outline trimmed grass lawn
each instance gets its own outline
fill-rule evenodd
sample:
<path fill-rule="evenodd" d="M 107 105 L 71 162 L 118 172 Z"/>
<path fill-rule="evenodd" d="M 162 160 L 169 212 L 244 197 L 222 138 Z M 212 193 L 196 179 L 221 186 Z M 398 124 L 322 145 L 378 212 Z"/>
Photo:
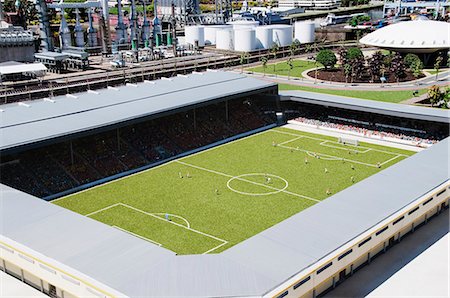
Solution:
<path fill-rule="evenodd" d="M 166 163 L 160 166 L 53 201 L 56 204 L 119 229 L 180 254 L 199 254 L 220 252 L 329 197 L 327 190 L 334 194 L 410 156 L 414 152 L 365 143 L 356 146 L 339 144 L 336 138 L 281 128 L 276 128 Z"/>
<path fill-rule="evenodd" d="M 306 70 L 316 67 L 315 63 L 310 61 L 300 60 L 293 60 L 293 68 L 290 75 L 292 77 L 297 77 L 301 78 L 304 77 L 300 74 Z M 286 61 L 285 62 L 273 63 L 267 63 L 265 74 L 273 74 L 287 76 L 289 75 L 289 67 Z M 247 68 L 246 71 L 258 72 L 259 73 L 264 73 L 264 68 L 261 66 L 251 68 Z"/>
<path fill-rule="evenodd" d="M 279 90 L 300 90 L 321 93 L 343 96 L 364 99 L 394 103 L 398 103 L 413 97 L 413 91 L 409 90 L 403 91 L 371 91 L 349 90 L 343 90 L 325 89 L 285 84 L 279 84 Z M 427 92 L 427 90 L 425 89 L 419 89 L 419 96 Z"/>

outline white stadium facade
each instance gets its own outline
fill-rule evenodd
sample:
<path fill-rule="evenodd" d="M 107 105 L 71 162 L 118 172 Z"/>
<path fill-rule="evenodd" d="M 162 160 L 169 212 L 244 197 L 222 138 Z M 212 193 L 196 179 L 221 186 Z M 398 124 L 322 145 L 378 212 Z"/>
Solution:
<path fill-rule="evenodd" d="M 48 294 L 62 298 L 85 297 L 315 297 L 331 289 L 398 242 L 448 207 L 450 195 L 450 159 L 449 155 L 450 137 L 352 186 L 256 235 L 218 254 L 202 255 L 177 255 L 171 251 L 104 224 L 0 183 L 0 269 L 9 274 Z M 36 115 L 32 121 L 13 116 L 18 105 L 3 107 L 2 114 L 12 113 L 8 123 L 1 123 L 0 134 L 9 142 L 2 145 L 2 151 L 19 146 L 30 146 L 34 143 L 71 134 L 115 124 L 117 117 L 123 117 L 122 121 L 130 121 L 146 112 L 168 112 L 172 109 L 198 105 L 202 101 L 212 101 L 224 96 L 238 96 L 242 93 L 256 93 L 263 89 L 273 94 L 275 85 L 233 73 L 207 72 L 172 79 L 183 87 L 173 92 L 157 87 L 170 85 L 173 81 L 161 80 L 151 83 L 158 92 L 144 98 L 129 101 L 113 96 L 114 106 L 101 93 L 114 94 L 119 90 L 107 90 L 82 94 L 68 101 L 55 99 L 57 103 L 42 101 L 55 109 L 46 109 L 45 117 Z M 395 117 L 411 118 L 450 125 L 450 113 L 442 110 L 377 103 L 362 100 L 312 95 L 307 93 L 288 92 L 280 95 L 272 94 L 278 102 L 297 102 L 327 106 Z M 42 103 L 36 101 L 20 107 L 30 113 Z M 127 92 L 139 94 L 140 85 L 119 87 Z M 50 130 L 41 129 L 41 125 L 48 120 L 53 124 Z M 69 121 L 76 113 L 86 121 Z M 154 105 L 155 101 L 162 98 L 168 106 Z M 103 109 L 109 111 L 104 118 L 98 117 Z M 24 130 L 37 133 L 17 135 Z M 208 88 L 213 95 L 207 97 L 205 92 Z"/>
<path fill-rule="evenodd" d="M 416 21 L 411 21 L 401 22 L 384 27 L 366 35 L 359 40 L 361 44 L 404 53 L 432 53 L 450 49 L 450 23 L 438 21 L 424 20 L 418 20 Z"/>

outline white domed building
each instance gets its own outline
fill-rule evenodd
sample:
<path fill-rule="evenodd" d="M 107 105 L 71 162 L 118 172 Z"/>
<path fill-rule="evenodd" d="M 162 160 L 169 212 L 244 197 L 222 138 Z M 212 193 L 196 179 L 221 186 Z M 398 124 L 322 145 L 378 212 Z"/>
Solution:
<path fill-rule="evenodd" d="M 416 20 L 398 23 L 381 28 L 363 37 L 358 41 L 362 44 L 403 53 L 430 54 L 440 51 L 448 51 L 450 48 L 450 23 L 435 21 Z"/>

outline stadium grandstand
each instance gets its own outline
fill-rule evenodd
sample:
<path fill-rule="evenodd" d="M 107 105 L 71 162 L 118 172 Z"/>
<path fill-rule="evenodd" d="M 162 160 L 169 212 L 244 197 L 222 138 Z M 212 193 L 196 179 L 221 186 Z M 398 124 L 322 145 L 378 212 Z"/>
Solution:
<path fill-rule="evenodd" d="M 296 119 L 300 122 L 308 123 L 317 126 L 328 126 L 350 131 L 361 132 L 363 136 L 376 135 L 406 141 L 410 141 L 416 144 L 427 146 L 445 138 L 449 135 L 450 114 L 447 110 L 433 109 L 416 106 L 403 105 L 374 101 L 363 100 L 352 98 L 301 91 L 281 91 L 280 95 L 285 114 L 288 119 Z"/>
<path fill-rule="evenodd" d="M 95 92 L 64 96 L 36 101 L 2 106 L 2 123 L 0 129 L 2 135 L 1 156 L 2 183 L 6 184 L 42 198 L 50 199 L 61 195 L 70 190 L 74 191 L 142 170 L 156 163 L 211 144 L 222 141 L 243 133 L 275 124 L 273 115 L 265 115 L 259 109 L 259 102 L 275 111 L 277 86 L 234 74 L 221 72 L 209 72 L 144 83 L 140 86 L 132 85 Z"/>
<path fill-rule="evenodd" d="M 278 92 L 277 85 L 235 73 L 210 71 L 149 82 L 1 106 L 0 185 L 0 269 L 52 297 L 311 297 L 315 298 L 332 289 L 424 224 L 449 207 L 450 189 L 449 131 L 450 115 L 446 111 L 301 92 Z M 48 201 L 73 193 L 72 199 L 79 194 L 126 176 L 201 152 L 253 136 L 263 133 L 283 135 L 285 141 L 278 144 L 269 134 L 265 151 L 292 157 L 299 148 L 283 149 L 282 143 L 317 139 L 310 135 L 297 135 L 281 130 L 272 131 L 286 122 L 319 130 L 339 132 L 339 136 L 357 136 L 362 140 L 374 138 L 413 147 L 422 147 L 414 154 L 385 152 L 381 146 L 366 148 L 318 139 L 328 150 L 344 151 L 356 161 L 368 151 L 378 151 L 389 156 L 386 163 L 402 158 L 396 163 L 381 169 L 381 165 L 365 164 L 373 172 L 364 179 L 350 186 L 319 200 L 289 192 L 309 202 L 308 207 L 296 212 L 218 253 L 179 254 L 152 240 L 89 216 L 121 204 L 106 206 L 94 212 L 75 212 Z M 266 184 L 261 187 L 276 191 L 250 196 L 256 204 L 282 192 L 288 187 L 287 182 L 285 188 L 279 189 Z M 213 197 L 219 213 L 229 212 L 223 204 L 226 199 L 217 188 Z M 328 156 L 315 154 L 293 166 L 325 162 Z M 173 174 L 179 183 L 194 183 L 198 177 L 184 180 L 183 176 L 195 175 L 193 171 Z M 332 162 L 353 172 L 345 156 L 330 158 Z M 225 175 L 228 183 L 237 177 L 197 166 L 199 170 Z M 205 235 L 180 221 L 172 224 Z M 155 218 L 159 216 L 131 207 L 137 212 Z M 219 165 L 227 164 L 220 154 L 214 162 Z M 206 199 L 202 197 L 200 206 L 208 212 Z M 94 195 L 87 205 L 104 199 Z M 263 174 L 266 182 L 270 181 L 269 174 Z M 226 241 L 210 235 L 205 236 L 221 241 Z M 255 179 L 252 186 L 262 186 Z M 188 200 L 187 195 L 179 205 Z"/>

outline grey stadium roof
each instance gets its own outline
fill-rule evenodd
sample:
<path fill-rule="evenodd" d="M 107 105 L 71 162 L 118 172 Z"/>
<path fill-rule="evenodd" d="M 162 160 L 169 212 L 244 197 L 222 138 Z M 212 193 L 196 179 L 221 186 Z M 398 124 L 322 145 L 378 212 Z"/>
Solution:
<path fill-rule="evenodd" d="M 3 235 L 81 272 L 129 296 L 136 297 L 162 296 L 183 297 L 189 296 L 202 297 L 258 296 L 263 295 L 328 254 L 364 232 L 429 191 L 449 180 L 449 155 L 450 137 L 439 143 L 360 182 L 252 237 L 219 254 L 205 255 L 177 256 L 169 251 L 93 220 L 0 184 L 0 227 Z"/>
<path fill-rule="evenodd" d="M 58 96 L 52 99 L 34 101 L 4 105 L 0 106 L 0 134 L 1 138 L 0 151 L 24 145 L 116 124 L 138 118 L 160 113 L 217 99 L 235 96 L 248 92 L 260 92 L 261 88 L 273 87 L 277 85 L 230 72 L 210 71 L 202 73 L 196 73 L 186 76 L 175 77 L 168 80 L 158 80 L 151 83 L 141 83 L 137 89 L 135 85 L 122 86 L 115 89 L 105 89 L 94 92 L 85 92 L 73 95 L 77 97 Z"/>
<path fill-rule="evenodd" d="M 341 96 L 294 90 L 296 91 L 280 91 L 281 100 L 289 100 L 306 103 L 317 104 L 366 112 L 376 113 L 391 116 L 402 117 L 421 120 L 440 122 L 450 124 L 450 111 L 448 110 L 416 106 L 368 100 Z"/>

